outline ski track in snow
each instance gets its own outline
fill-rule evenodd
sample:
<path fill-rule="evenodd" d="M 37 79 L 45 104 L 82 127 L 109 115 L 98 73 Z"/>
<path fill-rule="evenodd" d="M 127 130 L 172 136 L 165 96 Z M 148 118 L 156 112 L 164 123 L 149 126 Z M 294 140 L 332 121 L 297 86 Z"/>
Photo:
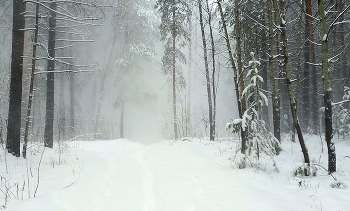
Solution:
<path fill-rule="evenodd" d="M 157 207 L 156 198 L 157 200 L 156 192 L 154 184 L 154 177 L 151 169 L 143 155 L 143 151 L 140 149 L 136 156 L 137 160 L 142 167 L 143 171 L 143 178 L 144 176 L 143 183 L 143 190 L 144 197 L 143 204 L 143 211 L 153 211 L 157 210 L 156 205 Z"/>
<path fill-rule="evenodd" d="M 6 211 L 48 211 L 62 211 L 66 210 L 73 211 L 158 211 L 227 211 L 238 210 L 242 211 L 261 210 L 268 210 L 272 211 L 279 210 L 318 210 L 324 205 L 320 203 L 321 199 L 325 194 L 324 189 L 302 189 L 297 187 L 297 182 L 293 183 L 294 178 L 283 185 L 278 185 L 277 181 L 271 180 L 272 175 L 252 171 L 248 174 L 241 175 L 239 171 L 232 169 L 228 160 L 219 155 L 218 147 L 209 142 L 177 142 L 163 141 L 147 145 L 126 140 L 116 140 L 112 141 L 80 142 L 81 149 L 76 150 L 77 156 L 83 158 L 75 163 L 84 165 L 81 170 L 75 169 L 76 174 L 80 175 L 75 184 L 68 180 L 59 189 L 57 184 L 52 189 L 52 182 L 57 178 L 47 173 L 40 185 L 37 197 L 21 202 L 11 202 Z M 340 201 L 345 200 L 346 196 L 341 194 L 342 190 L 331 190 L 335 194 L 334 198 Z M 292 206 L 286 206 L 293 200 L 301 202 Z M 302 203 L 309 204 L 305 207 Z M 274 203 L 270 202 L 277 199 Z"/>

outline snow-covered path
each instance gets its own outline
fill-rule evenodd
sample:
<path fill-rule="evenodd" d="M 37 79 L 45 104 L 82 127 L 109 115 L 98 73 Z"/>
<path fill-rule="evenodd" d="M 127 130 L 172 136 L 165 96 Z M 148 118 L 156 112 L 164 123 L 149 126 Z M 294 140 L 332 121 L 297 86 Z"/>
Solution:
<path fill-rule="evenodd" d="M 43 180 L 40 185 L 37 197 L 18 203 L 11 203 L 7 210 L 16 211 L 34 210 L 38 211 L 42 210 L 59 211 L 63 210 L 76 211 L 103 211 L 107 210 L 126 211 L 218 211 L 247 210 L 319 210 L 322 205 L 317 198 L 317 191 L 300 189 L 297 185 L 297 181 L 288 181 L 284 178 L 268 178 L 276 176 L 251 171 L 248 175 L 242 175 L 242 171 L 232 169 L 228 160 L 224 156 L 220 156 L 220 151 L 217 143 L 205 141 L 184 141 L 175 143 L 168 141 L 164 141 L 147 145 L 126 140 L 80 142 L 79 148 L 76 152 L 76 164 L 82 163 L 81 166 L 71 164 L 72 171 L 75 175 L 76 180 L 67 180 L 64 185 L 51 187 L 54 180 L 58 180 L 57 175 L 51 175 L 43 172 Z M 335 197 L 341 201 L 346 199 L 346 195 L 338 194 L 339 190 L 334 190 Z M 297 201 L 301 204 L 289 205 L 292 201 Z M 64 180 L 67 175 L 58 175 Z M 311 195 L 316 198 L 307 197 Z"/>

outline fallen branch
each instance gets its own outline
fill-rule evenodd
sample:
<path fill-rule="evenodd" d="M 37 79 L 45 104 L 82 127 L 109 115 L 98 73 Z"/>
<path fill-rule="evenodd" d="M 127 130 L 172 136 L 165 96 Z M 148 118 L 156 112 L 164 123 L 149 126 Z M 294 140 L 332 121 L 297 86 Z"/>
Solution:
<path fill-rule="evenodd" d="M 330 176 L 332 176 L 335 181 L 337 181 L 337 180 L 332 174 L 331 172 L 330 174 L 328 170 L 329 169 L 327 169 L 321 165 L 317 164 L 312 164 L 318 166 L 322 168 L 329 173 Z"/>
<path fill-rule="evenodd" d="M 62 189 L 65 189 L 71 186 L 76 183 L 79 179 L 80 177 L 80 173 L 78 177 L 74 182 L 73 182 L 67 186 Z"/>

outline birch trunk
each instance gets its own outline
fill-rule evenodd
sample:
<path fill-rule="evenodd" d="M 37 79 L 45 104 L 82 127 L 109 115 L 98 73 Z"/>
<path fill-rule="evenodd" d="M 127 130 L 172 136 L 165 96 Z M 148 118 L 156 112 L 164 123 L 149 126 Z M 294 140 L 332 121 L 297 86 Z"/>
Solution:
<path fill-rule="evenodd" d="M 288 95 L 290 103 L 290 107 L 292 115 L 293 121 L 294 126 L 297 134 L 302 151 L 304 158 L 304 164 L 305 162 L 308 166 L 310 165 L 310 161 L 308 151 L 306 146 L 297 114 L 297 105 L 295 97 L 293 90 L 291 79 L 291 73 L 288 53 L 287 38 L 286 28 L 285 11 L 285 1 L 283 0 L 279 0 L 279 2 L 276 1 L 278 0 L 273 0 L 276 10 L 279 23 L 279 27 L 281 35 L 281 47 L 282 49 L 281 54 L 285 72 L 286 74 L 286 83 L 288 91 Z M 308 175 L 309 172 L 306 170 L 304 175 Z M 276 6 L 279 5 L 280 7 Z"/>
<path fill-rule="evenodd" d="M 329 174 L 330 174 L 336 171 L 336 155 L 335 146 L 332 140 L 333 136 L 332 119 L 332 102 L 331 95 L 332 91 L 330 87 L 330 80 L 328 68 L 328 47 L 327 43 L 328 39 L 328 29 L 326 19 L 325 8 L 323 0 L 318 0 L 318 6 L 321 22 L 321 37 L 322 41 L 321 52 L 322 74 L 323 82 L 324 102 L 325 110 L 325 140 L 327 144 L 328 152 L 328 170 Z"/>
<path fill-rule="evenodd" d="M 26 158 L 27 147 L 29 131 L 30 120 L 31 118 L 32 106 L 34 94 L 34 81 L 36 65 L 36 53 L 38 38 L 38 33 L 39 13 L 39 0 L 36 1 L 35 18 L 35 24 L 34 37 L 34 41 L 32 49 L 32 60 L 30 78 L 30 82 L 29 95 L 27 109 L 26 120 L 25 125 L 24 140 L 22 152 L 23 157 Z"/>

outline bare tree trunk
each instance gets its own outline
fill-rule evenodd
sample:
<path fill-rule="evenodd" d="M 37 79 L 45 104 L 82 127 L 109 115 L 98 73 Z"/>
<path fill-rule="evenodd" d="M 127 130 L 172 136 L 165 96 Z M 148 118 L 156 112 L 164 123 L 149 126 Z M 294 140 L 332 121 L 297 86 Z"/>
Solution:
<path fill-rule="evenodd" d="M 212 15 L 209 6 L 209 2 L 210 1 L 206 0 L 206 3 L 208 15 L 208 21 L 210 33 L 211 47 L 212 67 L 211 81 L 212 85 L 212 110 L 212 131 L 213 141 L 217 134 L 216 129 L 216 100 L 217 86 L 215 81 L 216 69 L 215 49 L 215 45 L 213 33 L 212 20 Z"/>
<path fill-rule="evenodd" d="M 310 165 L 310 161 L 308 151 L 306 147 L 301 128 L 298 118 L 297 113 L 297 105 L 293 90 L 291 79 L 291 73 L 288 53 L 287 38 L 286 28 L 285 9 L 285 1 L 283 0 L 279 0 L 279 3 L 277 3 L 277 0 L 273 0 L 276 9 L 277 15 L 279 22 L 281 37 L 282 52 L 281 53 L 283 60 L 284 67 L 286 74 L 286 83 L 288 90 L 288 94 L 290 103 L 290 107 L 293 119 L 293 123 L 296 130 L 304 158 L 304 162 L 308 165 Z M 305 171 L 305 175 L 307 175 L 309 171 Z M 280 7 L 276 6 L 279 5 Z"/>
<path fill-rule="evenodd" d="M 268 62 L 268 53 L 267 55 L 268 49 L 268 43 L 270 43 L 265 41 L 265 40 L 269 40 L 268 35 L 265 30 L 259 29 L 259 34 L 261 38 L 262 39 L 258 41 L 261 43 L 261 50 L 257 52 L 257 56 L 259 56 L 258 52 L 259 54 L 260 52 L 261 63 L 261 67 L 260 65 L 261 71 L 261 75 L 264 80 L 264 82 L 261 87 L 262 89 L 263 90 L 267 92 L 270 91 L 269 89 Z M 271 123 L 269 118 L 271 114 L 268 106 L 264 106 L 262 107 L 261 116 L 263 121 L 265 121 L 266 125 L 266 126 L 270 127 Z M 266 22 L 266 15 L 264 14 L 262 16 L 264 22 Z"/>
<path fill-rule="evenodd" d="M 7 136 L 6 149 L 15 156 L 19 158 L 20 154 L 21 112 L 22 86 L 23 64 L 23 60 L 24 36 L 24 32 L 25 22 L 24 13 L 26 8 L 23 0 L 13 0 L 13 17 L 12 40 L 12 48 L 11 67 L 10 90 L 8 118 L 7 131 Z"/>
<path fill-rule="evenodd" d="M 350 55 L 344 52 L 341 57 L 341 59 L 342 63 L 341 68 L 343 72 L 342 75 L 343 73 L 344 82 L 344 86 L 349 86 L 349 76 L 350 76 L 349 72 L 350 72 L 348 68 L 347 69 L 348 60 L 348 56 L 346 55 Z M 346 24 L 340 24 L 340 45 L 342 46 L 346 46 L 345 39 L 345 29 L 344 25 Z M 340 2 L 339 10 L 342 11 L 344 8 L 344 0 L 339 0 Z M 340 19 L 339 20 L 340 22 L 344 20 L 344 15 L 341 15 Z"/>
<path fill-rule="evenodd" d="M 106 83 L 106 79 L 110 70 L 113 68 L 113 60 L 116 54 L 117 47 L 116 46 L 117 34 L 118 33 L 114 32 L 114 36 L 111 45 L 112 46 L 107 63 L 106 68 L 103 73 L 100 84 L 99 96 L 98 99 L 96 113 L 94 123 L 94 133 L 98 133 L 98 126 L 101 116 L 102 101 L 103 101 L 105 87 Z"/>
<path fill-rule="evenodd" d="M 47 76 L 47 80 L 46 103 L 46 109 L 45 126 L 44 143 L 45 147 L 53 148 L 53 135 L 54 113 L 54 85 L 55 55 L 55 51 L 56 29 L 56 13 L 57 5 L 55 1 L 51 0 L 50 5 L 49 27 L 48 48 L 48 55 L 47 69 L 48 71 Z"/>
<path fill-rule="evenodd" d="M 178 127 L 177 123 L 176 98 L 176 54 L 176 25 L 175 23 L 176 9 L 175 5 L 173 5 L 172 18 L 173 18 L 172 29 L 172 39 L 173 57 L 172 66 L 173 64 L 172 77 L 172 85 L 173 103 L 173 115 L 174 133 L 174 138 L 177 139 L 178 139 Z M 175 1 L 172 2 L 175 4 Z"/>
<path fill-rule="evenodd" d="M 121 103 L 120 112 L 120 138 L 124 138 L 124 120 L 125 110 L 125 106 L 124 102 Z"/>
<path fill-rule="evenodd" d="M 35 18 L 35 24 L 34 37 L 34 41 L 32 51 L 32 62 L 31 66 L 30 83 L 29 95 L 28 102 L 26 118 L 25 126 L 24 139 L 22 154 L 24 158 L 26 158 L 27 144 L 28 142 L 29 128 L 31 116 L 32 106 L 34 94 L 34 83 L 36 64 L 36 53 L 38 41 L 38 32 L 39 12 L 39 0 L 36 1 Z"/>
<path fill-rule="evenodd" d="M 245 112 L 247 108 L 246 104 L 246 100 L 244 96 L 241 96 L 245 87 L 244 80 L 243 68 L 242 59 L 242 51 L 241 32 L 240 13 L 240 8 L 239 6 L 240 0 L 235 0 L 234 5 L 234 12 L 235 30 L 236 44 L 237 64 L 237 68 L 238 68 L 236 72 L 237 74 L 239 89 L 239 98 L 241 105 L 241 113 L 242 115 L 240 117 L 242 118 L 244 112 Z M 246 148 L 248 131 L 242 129 L 241 133 L 242 139 L 242 144 L 241 153 L 245 155 Z"/>
<path fill-rule="evenodd" d="M 273 20 L 273 9 L 272 0 L 268 0 L 268 17 L 269 39 L 269 64 L 270 82 L 271 90 L 272 106 L 273 122 L 274 136 L 280 141 L 281 141 L 281 137 L 280 132 L 281 134 L 280 119 L 280 96 L 278 83 L 277 85 L 276 82 L 275 75 L 276 77 L 274 62 L 274 54 L 275 54 L 274 50 L 275 46 L 274 44 L 275 40 L 274 41 Z"/>
<path fill-rule="evenodd" d="M 310 26 L 312 23 L 312 17 L 308 17 L 310 11 L 312 16 L 312 8 L 311 4 L 312 4 L 311 0 L 305 0 L 306 4 L 306 13 L 305 30 L 304 34 L 305 38 L 304 53 L 304 58 L 305 62 L 304 63 L 302 90 L 301 94 L 302 96 L 302 101 L 301 103 L 303 107 L 302 112 L 302 116 L 301 121 L 303 125 L 309 125 L 310 109 L 310 61 L 310 49 L 311 51 L 310 46 L 311 43 L 309 39 L 310 38 L 311 30 Z"/>
<path fill-rule="evenodd" d="M 305 0 L 305 6 L 306 10 L 305 19 L 305 40 L 304 53 L 305 60 L 304 67 L 304 72 L 308 71 L 310 73 L 306 73 L 309 75 L 310 79 L 304 79 L 312 82 L 309 85 L 308 92 L 306 97 L 310 99 L 308 101 L 309 103 L 309 108 L 311 109 L 307 112 L 311 114 L 311 127 L 314 134 L 317 134 L 319 125 L 318 114 L 317 109 L 318 111 L 317 88 L 317 81 L 315 61 L 314 37 L 312 5 L 312 0 Z"/>
<path fill-rule="evenodd" d="M 185 118 L 186 123 L 185 128 L 185 136 L 188 137 L 191 129 L 191 102 L 192 76 L 192 16 L 190 16 L 189 19 L 189 25 L 190 33 L 189 46 L 188 44 L 189 51 L 188 68 L 187 95 L 186 110 L 185 114 L 186 114 Z M 192 8 L 191 8 L 189 9 L 194 9 Z"/>
<path fill-rule="evenodd" d="M 125 103 L 127 103 L 123 100 L 125 99 L 124 95 L 125 83 L 122 82 L 121 85 L 121 92 L 120 92 L 122 96 L 121 99 L 122 103 L 121 101 L 120 114 L 120 138 L 124 138 L 124 134 L 125 124 L 124 125 L 125 119 Z M 129 44 L 128 46 L 129 40 L 129 28 L 128 26 L 129 16 L 128 10 L 129 12 L 129 8 L 128 5 L 130 4 L 125 4 L 126 12 L 124 18 L 125 16 L 125 28 L 124 35 L 125 39 L 124 46 L 124 51 L 125 55 L 127 55 L 129 50 Z M 125 71 L 127 71 L 126 69 Z"/>
<path fill-rule="evenodd" d="M 204 28 L 203 17 L 202 4 L 202 0 L 198 0 L 199 14 L 201 31 L 203 48 L 204 54 L 205 71 L 206 79 L 207 96 L 208 102 L 209 123 L 209 133 L 210 141 L 214 141 L 214 132 L 213 127 L 212 108 L 212 99 L 211 84 L 209 72 L 208 58 L 207 51 L 207 47 L 205 33 Z"/>
<path fill-rule="evenodd" d="M 69 106 L 69 123 L 68 123 L 70 130 L 69 129 L 69 134 L 70 138 L 73 138 L 74 137 L 76 133 L 75 122 L 75 90 L 76 92 L 75 85 L 76 81 L 75 80 L 75 74 L 74 72 L 70 72 L 68 76 L 69 76 L 69 94 L 70 92 L 69 101 L 70 105 Z M 74 70 L 75 66 L 74 65 L 74 59 L 71 59 L 69 66 L 69 69 Z M 69 46 L 72 46 L 72 33 L 69 33 L 68 36 Z M 69 48 L 69 57 L 73 58 L 73 53 L 72 48 Z M 70 22 L 69 20 L 69 26 L 73 25 L 72 24 L 71 20 Z"/>
<path fill-rule="evenodd" d="M 74 85 L 75 81 L 74 77 L 74 73 L 69 73 L 70 77 L 70 86 L 69 84 L 70 92 L 70 109 L 69 113 L 70 119 L 69 117 L 70 123 L 69 121 L 70 132 L 70 136 L 72 139 L 75 135 L 75 90 Z"/>
<path fill-rule="evenodd" d="M 330 174 L 336 171 L 336 157 L 335 146 L 332 140 L 333 136 L 332 119 L 332 102 L 331 95 L 330 80 L 328 66 L 328 47 L 327 43 L 328 39 L 328 31 L 324 2 L 323 0 L 318 0 L 318 6 L 321 22 L 321 38 L 322 43 L 321 56 L 322 67 L 323 89 L 324 94 L 325 116 L 325 140 L 327 144 L 328 152 L 328 171 Z"/>
<path fill-rule="evenodd" d="M 243 111 L 240 97 L 240 93 L 239 88 L 240 90 L 238 79 L 239 74 L 235 64 L 231 47 L 229 36 L 226 25 L 226 21 L 224 17 L 223 9 L 221 4 L 222 0 L 218 0 L 217 2 L 221 18 L 224 34 L 225 39 L 226 41 L 226 45 L 228 50 L 229 58 L 230 63 L 233 70 L 234 79 L 235 87 L 235 91 L 239 116 L 241 119 L 243 115 L 242 109 Z M 245 154 L 246 148 L 247 136 L 247 132 L 242 129 L 241 128 L 241 133 L 242 145 L 241 152 Z"/>
<path fill-rule="evenodd" d="M 65 119 L 65 81 L 65 74 L 61 73 L 60 75 L 59 94 L 59 115 L 58 113 L 59 121 L 58 120 L 59 127 L 58 125 L 59 131 L 59 140 L 64 140 L 66 137 L 65 133 L 66 135 L 65 128 L 66 130 Z"/>

